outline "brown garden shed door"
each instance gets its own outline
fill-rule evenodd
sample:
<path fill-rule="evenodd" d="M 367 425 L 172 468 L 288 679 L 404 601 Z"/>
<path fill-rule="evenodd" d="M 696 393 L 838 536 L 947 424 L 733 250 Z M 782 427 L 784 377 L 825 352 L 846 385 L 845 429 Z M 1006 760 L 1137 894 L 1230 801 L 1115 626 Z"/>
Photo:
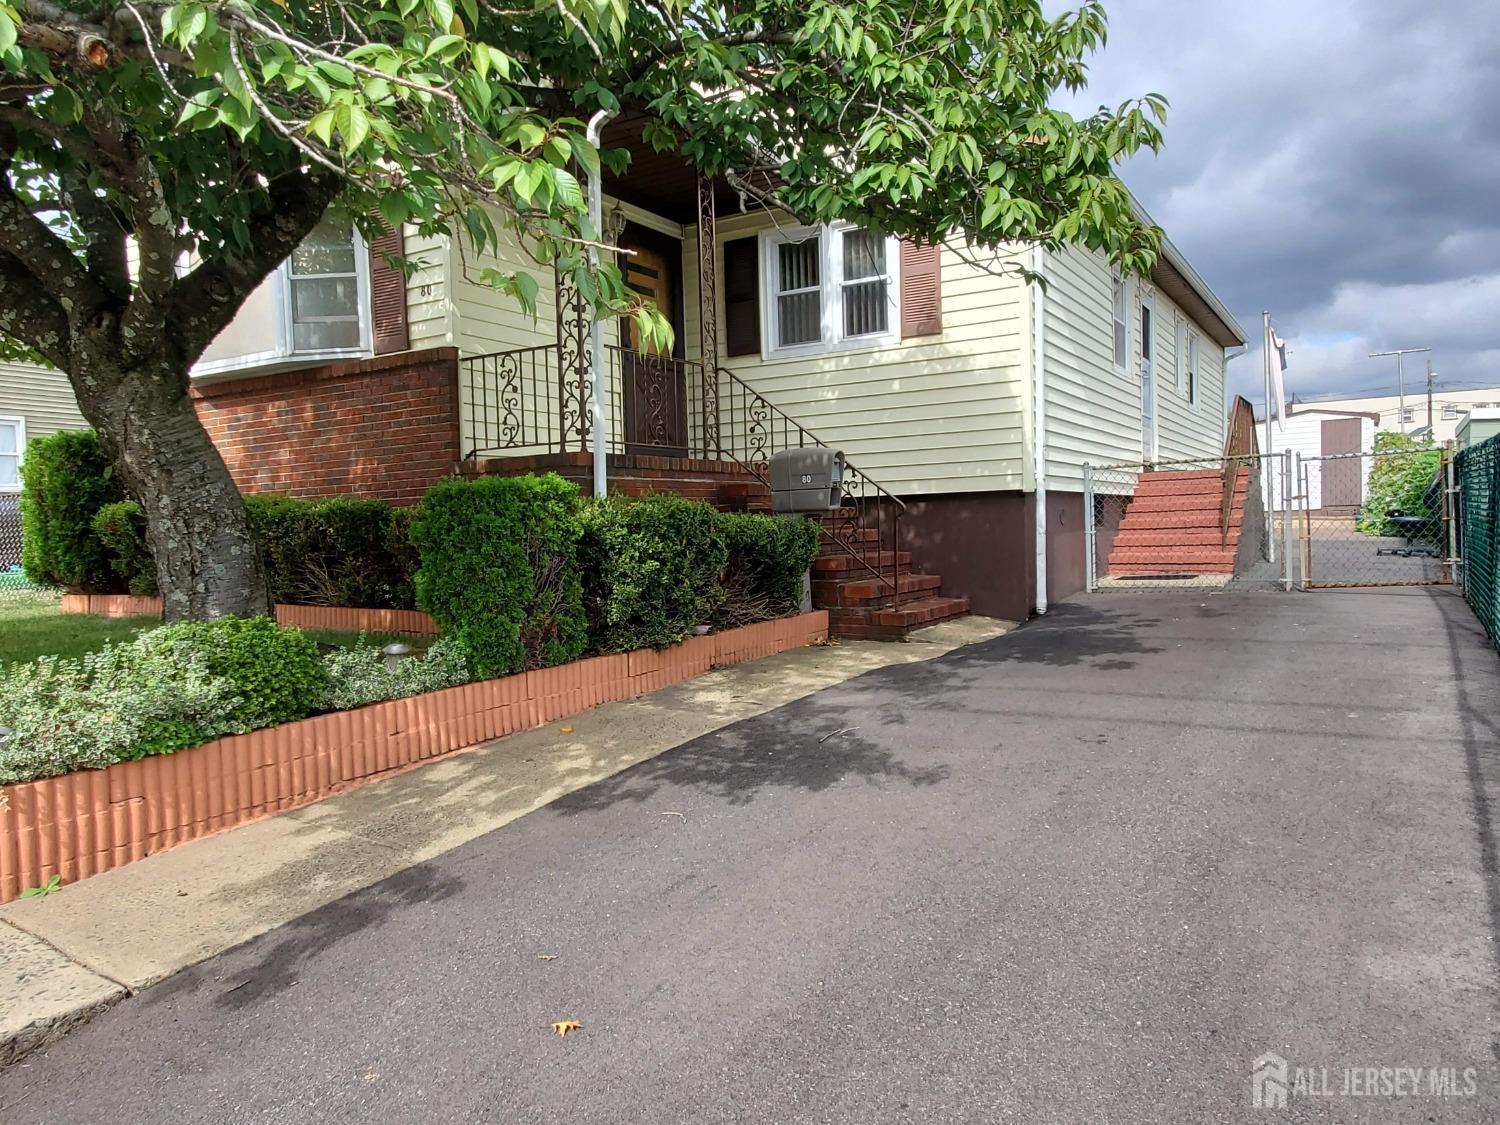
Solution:
<path fill-rule="evenodd" d="M 1364 463 L 1360 457 L 1350 457 L 1343 460 L 1323 461 L 1322 466 L 1322 489 L 1321 504 L 1324 509 L 1349 510 L 1358 509 L 1362 502 L 1362 475 Z M 1361 420 L 1357 418 L 1342 419 L 1326 419 L 1321 422 L 1321 436 L 1322 454 L 1326 457 L 1339 454 L 1351 454 L 1360 452 Z"/>

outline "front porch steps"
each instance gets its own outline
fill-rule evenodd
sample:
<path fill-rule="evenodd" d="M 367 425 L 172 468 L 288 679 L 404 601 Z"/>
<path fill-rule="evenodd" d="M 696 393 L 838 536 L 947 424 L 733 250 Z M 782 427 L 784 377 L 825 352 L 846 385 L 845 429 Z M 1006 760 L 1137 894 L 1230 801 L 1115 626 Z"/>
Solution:
<path fill-rule="evenodd" d="M 970 605 L 966 597 L 943 596 L 941 575 L 910 572 L 911 552 L 879 550 L 879 531 L 874 528 L 834 528 L 832 518 L 824 521 L 821 551 L 811 570 L 813 607 L 830 611 L 830 634 L 836 638 L 900 640 L 915 629 L 969 613 Z M 721 487 L 721 506 L 740 511 L 770 512 L 770 495 L 763 485 L 737 482 Z M 902 603 L 896 608 L 890 578 L 893 568 Z"/>

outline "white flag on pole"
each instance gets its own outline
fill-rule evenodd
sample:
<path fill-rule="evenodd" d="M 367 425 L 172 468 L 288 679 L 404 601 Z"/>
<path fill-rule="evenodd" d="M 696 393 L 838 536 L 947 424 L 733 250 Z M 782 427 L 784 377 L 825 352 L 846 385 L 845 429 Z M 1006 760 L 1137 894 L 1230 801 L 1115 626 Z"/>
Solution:
<path fill-rule="evenodd" d="M 1267 410 L 1270 418 L 1279 421 L 1283 420 L 1286 412 L 1285 393 L 1286 345 L 1276 333 L 1274 328 L 1268 328 L 1267 365 L 1269 378 Z"/>

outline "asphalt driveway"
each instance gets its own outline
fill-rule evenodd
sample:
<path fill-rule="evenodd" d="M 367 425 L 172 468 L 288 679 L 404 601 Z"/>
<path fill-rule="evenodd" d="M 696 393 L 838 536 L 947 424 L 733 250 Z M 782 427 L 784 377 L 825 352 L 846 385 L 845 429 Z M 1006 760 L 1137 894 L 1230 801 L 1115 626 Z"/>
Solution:
<path fill-rule="evenodd" d="M 1009 635 L 931 663 L 883 669 L 672 751 L 230 952 L 130 1000 L 0 1079 L 3 1122 L 191 1122 L 1174 1121 L 1496 1121 L 1500 1116 L 1496 1039 L 1500 889 L 1489 797 L 1499 780 L 1500 665 L 1462 601 L 1440 590 L 1308 594 L 1129 594 L 1071 604 Z M 1251 1106 L 1251 1063 L 1272 1051 L 1313 1079 L 1280 1110 Z M 1341 1097 L 1349 1068 L 1370 1095 Z M 567 1018 L 584 1026 L 562 1040 L 547 1025 Z"/>

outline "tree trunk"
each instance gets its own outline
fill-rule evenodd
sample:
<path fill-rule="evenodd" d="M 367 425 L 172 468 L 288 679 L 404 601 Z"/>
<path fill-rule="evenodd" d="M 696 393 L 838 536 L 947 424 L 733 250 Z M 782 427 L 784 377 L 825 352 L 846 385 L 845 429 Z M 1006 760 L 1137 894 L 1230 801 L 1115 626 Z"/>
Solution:
<path fill-rule="evenodd" d="M 164 356 L 151 365 L 126 370 L 96 352 L 75 368 L 73 382 L 84 414 L 95 428 L 127 490 L 145 509 L 166 621 L 207 620 L 231 614 L 243 616 L 270 615 L 272 610 L 267 582 L 242 499 L 219 452 L 200 421 L 187 392 L 190 377 L 182 364 Z"/>

